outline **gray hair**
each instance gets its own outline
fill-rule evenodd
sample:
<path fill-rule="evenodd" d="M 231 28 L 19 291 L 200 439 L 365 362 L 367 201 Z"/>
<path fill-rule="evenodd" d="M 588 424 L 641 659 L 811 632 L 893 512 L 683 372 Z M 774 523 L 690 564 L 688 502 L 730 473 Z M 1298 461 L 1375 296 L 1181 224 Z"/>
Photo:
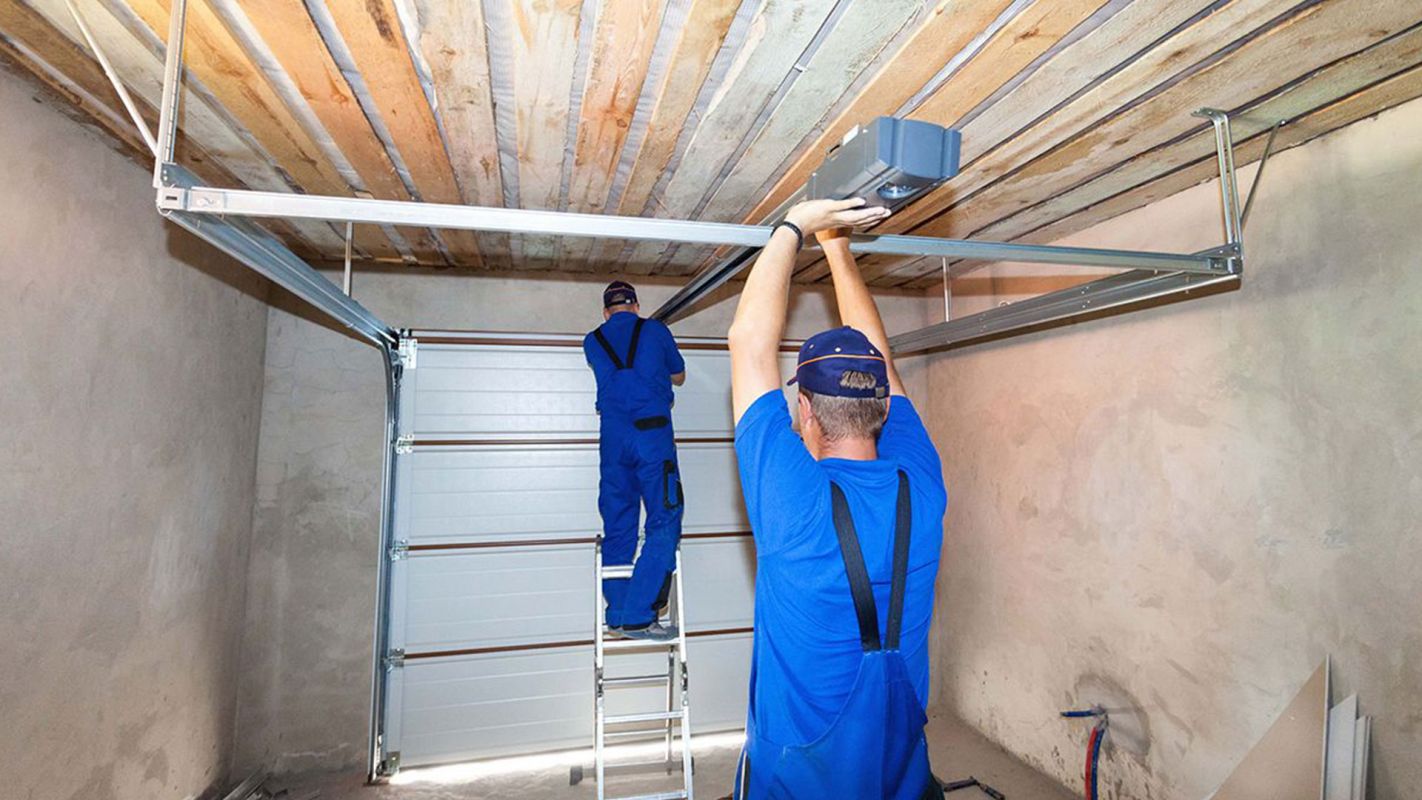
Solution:
<path fill-rule="evenodd" d="M 888 409 L 888 398 L 867 398 L 845 397 L 817 394 L 801 388 L 801 392 L 809 399 L 810 407 L 827 440 L 832 441 L 855 438 L 877 439 L 886 420 Z M 874 386 L 873 375 L 856 371 L 846 371 L 840 383 L 848 388 L 866 389 Z"/>

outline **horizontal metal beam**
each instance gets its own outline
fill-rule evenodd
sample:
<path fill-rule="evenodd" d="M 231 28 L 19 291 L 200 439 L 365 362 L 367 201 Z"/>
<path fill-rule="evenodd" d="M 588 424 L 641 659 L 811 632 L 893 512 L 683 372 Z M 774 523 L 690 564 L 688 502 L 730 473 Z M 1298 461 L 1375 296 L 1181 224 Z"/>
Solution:
<path fill-rule="evenodd" d="M 258 218 L 307 219 L 341 222 L 599 238 L 662 241 L 761 248 L 768 240 L 774 228 L 766 226 L 401 201 L 395 201 L 183 186 L 160 194 L 160 209 L 187 213 Z M 851 238 L 851 252 L 962 258 L 1106 267 L 1133 267 L 1219 274 L 1229 271 L 1228 260 L 1211 254 L 1181 254 L 1048 246 L 895 235 L 862 235 Z"/>
<path fill-rule="evenodd" d="M 505 208 L 352 198 L 195 187 L 171 192 L 160 200 L 160 208 L 203 214 L 230 215 L 257 218 L 305 219 L 356 223 L 601 238 L 689 242 L 705 244 L 762 246 L 769 238 L 770 229 L 759 226 Z"/>
<path fill-rule="evenodd" d="M 1240 280 L 1239 274 L 1205 276 L 1187 273 L 1133 270 L 1072 287 L 898 335 L 889 339 L 893 352 L 900 354 L 952 347 L 1049 323 L 1060 323 L 1154 300 L 1182 299 L 1208 287 L 1223 288 Z"/>
<path fill-rule="evenodd" d="M 1023 244 L 956 239 L 887 235 L 856 235 L 851 238 L 850 252 L 1016 262 L 1129 269 L 1143 269 L 1225 276 L 1234 270 L 1237 262 L 1224 250 L 1189 254 Z M 668 323 L 685 316 L 699 300 L 745 269 L 758 250 L 740 250 L 697 274 L 654 313 L 653 317 Z"/>
<path fill-rule="evenodd" d="M 398 344 L 398 333 L 292 252 L 271 234 L 250 221 L 240 217 L 221 217 L 164 207 L 161 199 L 171 193 L 199 184 L 196 176 L 179 166 L 167 163 L 160 171 L 164 186 L 159 189 L 160 211 L 168 218 L 294 294 L 344 325 L 373 345 L 384 348 Z"/>

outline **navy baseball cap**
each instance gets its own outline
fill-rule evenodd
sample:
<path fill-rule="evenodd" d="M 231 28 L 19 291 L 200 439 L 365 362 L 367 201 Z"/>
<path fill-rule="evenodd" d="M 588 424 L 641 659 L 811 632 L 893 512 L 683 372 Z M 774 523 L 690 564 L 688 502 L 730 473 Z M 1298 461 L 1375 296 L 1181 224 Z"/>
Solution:
<path fill-rule="evenodd" d="M 619 305 L 632 304 L 639 302 L 633 285 L 621 280 L 610 282 L 603 292 L 604 309 Z"/>
<path fill-rule="evenodd" d="M 858 398 L 885 398 L 890 394 L 885 356 L 862 333 L 848 325 L 816 334 L 806 341 L 799 350 L 796 374 L 788 383 L 797 384 L 814 394 Z M 874 378 L 871 387 L 845 380 L 845 373 L 850 371 L 867 374 Z"/>

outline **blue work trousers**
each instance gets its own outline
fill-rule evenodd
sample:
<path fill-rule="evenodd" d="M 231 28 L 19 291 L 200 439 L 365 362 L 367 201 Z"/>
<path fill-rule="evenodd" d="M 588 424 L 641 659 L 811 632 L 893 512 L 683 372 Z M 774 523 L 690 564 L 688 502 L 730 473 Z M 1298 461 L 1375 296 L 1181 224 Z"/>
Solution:
<path fill-rule="evenodd" d="M 604 415 L 601 422 L 599 508 L 603 523 L 603 561 L 606 566 L 631 564 L 637 555 L 631 579 L 611 579 L 603 581 L 607 625 L 614 627 L 642 627 L 657 619 L 657 609 L 664 604 L 680 538 L 684 502 L 673 432 L 669 420 L 660 426 L 641 429 L 631 420 Z M 644 540 L 637 556 L 639 517 L 644 506 L 646 511 Z"/>

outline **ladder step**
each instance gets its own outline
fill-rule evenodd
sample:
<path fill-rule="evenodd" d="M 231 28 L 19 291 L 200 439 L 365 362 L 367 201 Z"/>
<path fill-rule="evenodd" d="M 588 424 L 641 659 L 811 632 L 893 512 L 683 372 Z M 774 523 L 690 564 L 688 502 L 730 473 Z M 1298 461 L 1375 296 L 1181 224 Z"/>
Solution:
<path fill-rule="evenodd" d="M 638 639 L 617 638 L 604 640 L 603 647 L 607 650 L 614 650 L 635 649 L 680 647 L 680 641 L 676 639 L 661 641 Z"/>
<path fill-rule="evenodd" d="M 650 675 L 643 675 L 616 677 L 607 677 L 603 678 L 603 685 L 611 687 L 618 687 L 660 685 L 665 684 L 669 679 L 668 674 L 654 674 Z"/>
<path fill-rule="evenodd" d="M 605 724 L 613 724 L 673 720 L 683 719 L 684 709 L 679 709 L 672 711 L 647 712 L 613 715 L 607 715 L 604 719 Z"/>
<path fill-rule="evenodd" d="M 608 800 L 685 800 L 687 794 L 685 790 L 679 790 L 670 792 L 629 796 L 625 796 L 616 798 L 611 798 Z"/>
<path fill-rule="evenodd" d="M 650 772 L 676 773 L 683 771 L 684 763 L 679 752 L 671 759 L 660 759 L 649 761 L 610 763 L 604 766 L 605 775 L 614 777 L 624 775 L 642 774 Z"/>
<path fill-rule="evenodd" d="M 615 565 L 611 566 L 602 566 L 601 578 L 605 579 L 618 579 L 631 578 L 633 571 L 633 565 Z"/>
<path fill-rule="evenodd" d="M 660 725 L 655 727 L 635 728 L 626 730 L 604 731 L 604 739 L 609 740 L 615 738 L 623 739 L 627 738 L 640 737 L 648 741 L 661 741 L 665 736 L 665 727 Z M 683 738 L 680 734 L 676 735 L 677 740 Z"/>

